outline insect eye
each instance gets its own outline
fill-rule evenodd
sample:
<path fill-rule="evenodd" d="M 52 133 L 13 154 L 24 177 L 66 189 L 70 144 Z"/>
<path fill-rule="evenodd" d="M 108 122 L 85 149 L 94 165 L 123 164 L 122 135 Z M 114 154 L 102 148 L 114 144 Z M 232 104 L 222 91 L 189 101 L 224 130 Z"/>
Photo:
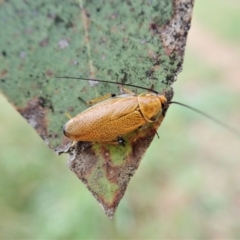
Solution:
<path fill-rule="evenodd" d="M 165 109 L 167 106 L 167 102 L 161 102 L 162 109 Z"/>

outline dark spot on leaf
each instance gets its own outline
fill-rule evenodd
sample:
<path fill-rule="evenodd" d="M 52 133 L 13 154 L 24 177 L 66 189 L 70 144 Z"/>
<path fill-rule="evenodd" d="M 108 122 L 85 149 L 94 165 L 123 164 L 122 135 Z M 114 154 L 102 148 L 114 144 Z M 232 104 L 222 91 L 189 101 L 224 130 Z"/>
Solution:
<path fill-rule="evenodd" d="M 130 80 L 130 77 L 127 72 L 123 69 L 120 70 L 122 71 L 120 71 L 123 76 L 121 78 L 121 82 L 124 83 L 128 81 L 129 78 Z"/>
<path fill-rule="evenodd" d="M 150 31 L 151 29 L 154 33 L 158 33 L 158 25 L 155 23 L 151 23 L 150 26 Z"/>
<path fill-rule="evenodd" d="M 1 82 L 5 82 L 5 79 L 1 79 Z"/>
<path fill-rule="evenodd" d="M 180 61 L 179 63 L 178 61 L 177 66 L 178 69 L 182 67 L 182 63 Z"/>
<path fill-rule="evenodd" d="M 71 28 L 75 25 L 70 21 L 69 21 L 65 24 L 65 28 L 69 29 L 67 28 Z"/>
<path fill-rule="evenodd" d="M 54 21 L 55 24 L 57 25 L 64 22 L 64 20 L 60 17 L 57 15 L 56 14 Z"/>
<path fill-rule="evenodd" d="M 122 49 L 125 50 L 126 48 L 126 46 L 124 45 L 122 45 Z"/>
<path fill-rule="evenodd" d="M 152 79 L 152 78 L 154 74 L 154 70 L 151 69 L 151 70 L 146 71 L 145 74 L 146 77 Z"/>
<path fill-rule="evenodd" d="M 168 84 L 174 81 L 174 76 L 170 74 L 166 75 L 164 82 L 163 80 L 162 83 L 167 84 Z"/>
<path fill-rule="evenodd" d="M 3 56 L 6 57 L 7 57 L 7 55 L 6 51 L 3 50 L 2 53 Z"/>
<path fill-rule="evenodd" d="M 43 108 L 45 108 L 46 104 L 46 101 L 44 97 L 40 97 L 39 100 L 39 105 Z"/>
<path fill-rule="evenodd" d="M 46 98 L 42 97 L 40 97 L 39 100 L 39 105 L 43 108 L 47 108 L 51 110 L 53 112 L 54 112 L 54 108 L 51 102 L 51 101 Z"/>

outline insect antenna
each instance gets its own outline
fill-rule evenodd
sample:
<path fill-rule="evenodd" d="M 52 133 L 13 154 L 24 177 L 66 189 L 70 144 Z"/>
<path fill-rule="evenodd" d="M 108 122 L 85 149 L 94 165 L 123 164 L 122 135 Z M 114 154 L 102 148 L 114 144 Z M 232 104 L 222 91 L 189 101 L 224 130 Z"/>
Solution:
<path fill-rule="evenodd" d="M 239 137 L 240 137 L 240 132 L 234 128 L 223 122 L 209 115 L 204 112 L 197 109 L 188 105 L 175 101 L 170 101 L 169 104 L 175 104 L 180 105 L 187 108 L 192 110 L 202 115 L 220 125 L 228 130 Z"/>
<path fill-rule="evenodd" d="M 66 76 L 62 77 L 57 76 L 57 77 L 54 78 L 69 79 L 83 80 L 86 81 L 95 81 L 114 84 L 118 84 L 126 86 L 134 87 L 145 90 L 153 92 L 157 94 L 160 94 L 157 91 L 147 88 L 131 84 L 126 83 L 122 83 L 118 82 L 110 81 L 98 79 L 83 78 L 81 77 L 70 77 Z"/>

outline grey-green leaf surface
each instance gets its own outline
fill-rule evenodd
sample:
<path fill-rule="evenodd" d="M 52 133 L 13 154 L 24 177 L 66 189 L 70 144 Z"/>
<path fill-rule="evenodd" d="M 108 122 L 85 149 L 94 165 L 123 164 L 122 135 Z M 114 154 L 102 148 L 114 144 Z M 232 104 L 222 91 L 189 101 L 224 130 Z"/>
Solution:
<path fill-rule="evenodd" d="M 181 69 L 187 34 L 190 25 L 193 0 L 134 1 L 72 1 L 54 0 L 24 1 L 13 0 L 0 3 L 0 24 L 1 32 L 0 45 L 1 51 L 0 62 L 0 87 L 2 92 L 8 99 L 36 130 L 49 146 L 57 151 L 64 151 L 71 141 L 62 135 L 62 127 L 67 120 L 65 113 L 69 113 L 72 117 L 87 108 L 85 102 L 108 93 L 119 93 L 118 86 L 111 84 L 70 79 L 57 79 L 56 76 L 68 76 L 101 79 L 133 84 L 154 89 L 169 96 L 168 100 L 172 98 L 171 87 Z M 108 191 L 100 197 L 95 187 L 94 176 L 86 180 L 86 176 L 79 176 L 102 205 L 107 205 L 106 212 L 114 206 L 108 215 L 112 217 L 116 208 L 124 193 L 129 180 L 124 182 L 123 186 L 111 189 L 111 198 Z M 131 160 L 136 163 L 129 176 L 133 175 L 154 135 L 153 126 L 150 126 L 151 137 L 145 136 L 150 139 L 137 156 L 134 152 L 138 147 L 126 146 L 132 151 Z M 124 158 L 129 155 L 128 150 L 125 157 L 121 148 L 109 146 L 104 146 L 104 154 L 111 152 L 111 162 L 115 163 L 120 155 Z M 91 160 L 97 161 L 95 157 L 103 148 L 95 144 L 87 156 Z M 78 150 L 76 155 L 81 164 L 86 157 L 82 149 L 81 155 Z M 104 184 L 109 181 L 107 175 L 98 181 Z M 102 170 L 106 163 L 102 161 L 100 168 Z M 134 88 L 135 93 L 140 93 L 140 89 Z M 98 168 L 100 164 L 96 164 L 91 170 Z M 115 201 L 115 195 L 120 196 L 115 203 Z M 143 140 L 138 143 L 142 146 Z M 70 163 L 70 169 L 74 168 Z"/>

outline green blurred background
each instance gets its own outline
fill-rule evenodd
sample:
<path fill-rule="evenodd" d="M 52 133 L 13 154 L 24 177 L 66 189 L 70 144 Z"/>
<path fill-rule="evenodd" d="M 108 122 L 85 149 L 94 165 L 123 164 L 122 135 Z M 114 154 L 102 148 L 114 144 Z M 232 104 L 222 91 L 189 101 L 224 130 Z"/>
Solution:
<path fill-rule="evenodd" d="M 84 186 L 66 166 L 67 156 L 58 156 L 50 150 L 35 132 L 4 98 L 0 95 L 0 199 L 0 239 L 64 239 L 68 238 L 83 239 L 145 239 L 154 238 L 163 239 L 196 238 L 200 239 L 240 238 L 240 138 L 207 119 L 179 106 L 171 106 L 159 131 L 160 139 L 155 139 L 132 180 L 113 220 L 107 218 L 97 202 Z M 240 2 L 236 0 L 200 0 L 195 3 L 192 26 L 188 39 L 183 70 L 174 86 L 175 92 L 174 100 L 189 104 L 208 113 L 240 130 L 240 17 Z"/>

